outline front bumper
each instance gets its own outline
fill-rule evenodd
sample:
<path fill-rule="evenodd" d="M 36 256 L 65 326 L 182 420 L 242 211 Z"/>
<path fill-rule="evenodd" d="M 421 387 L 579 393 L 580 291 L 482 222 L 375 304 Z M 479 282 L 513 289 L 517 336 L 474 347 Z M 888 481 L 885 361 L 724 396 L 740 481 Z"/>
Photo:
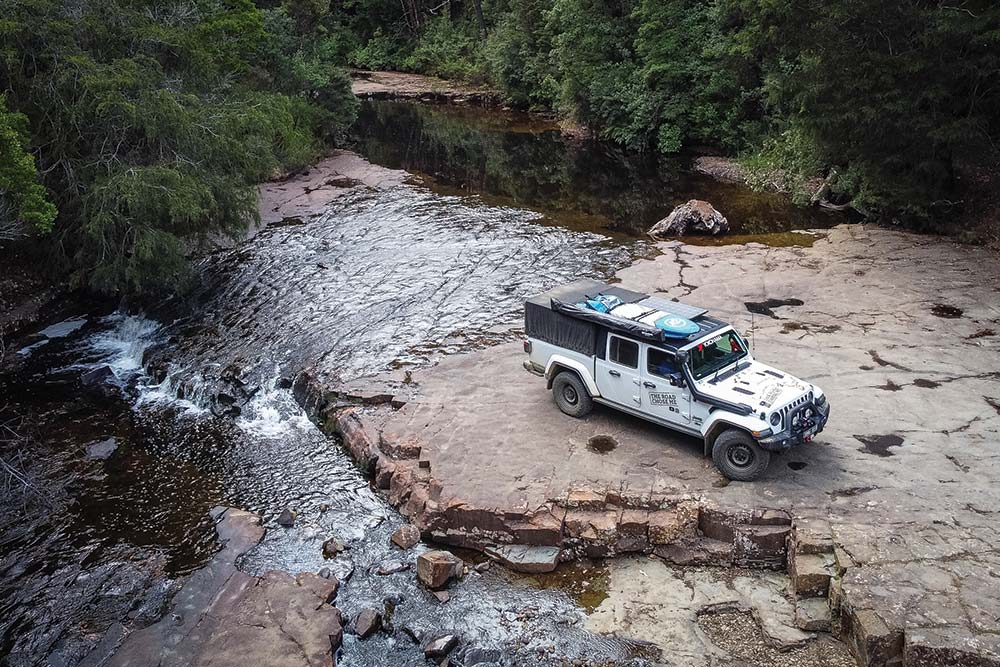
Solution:
<path fill-rule="evenodd" d="M 809 422 L 797 429 L 790 428 L 765 438 L 758 439 L 757 442 L 765 451 L 778 452 L 786 451 L 792 447 L 808 442 L 823 430 L 828 421 L 830 413 L 830 405 L 828 400 L 821 409 L 810 403 L 816 414 Z"/>

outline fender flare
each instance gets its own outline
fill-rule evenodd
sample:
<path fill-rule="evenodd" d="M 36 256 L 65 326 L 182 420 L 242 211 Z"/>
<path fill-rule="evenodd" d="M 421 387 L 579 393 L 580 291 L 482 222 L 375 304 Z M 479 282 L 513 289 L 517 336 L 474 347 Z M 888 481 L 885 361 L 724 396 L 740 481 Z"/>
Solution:
<path fill-rule="evenodd" d="M 551 389 L 552 383 L 555 377 L 562 368 L 576 372 L 583 382 L 592 397 L 599 397 L 600 393 L 593 377 L 593 372 L 580 362 L 571 358 L 561 355 L 552 355 L 549 359 L 545 371 L 545 377 L 547 381 L 547 388 Z"/>
<path fill-rule="evenodd" d="M 741 430 L 752 436 L 752 432 L 761 429 L 761 421 L 753 416 L 744 416 L 715 410 L 705 421 L 702 427 L 705 457 L 711 455 L 711 451 L 716 435 L 729 428 Z"/>

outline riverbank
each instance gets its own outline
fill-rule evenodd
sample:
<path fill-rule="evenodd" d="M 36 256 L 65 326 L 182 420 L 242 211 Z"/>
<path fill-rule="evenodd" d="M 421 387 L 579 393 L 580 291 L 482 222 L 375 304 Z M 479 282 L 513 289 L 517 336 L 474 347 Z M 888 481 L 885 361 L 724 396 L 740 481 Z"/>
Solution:
<path fill-rule="evenodd" d="M 326 431 L 336 433 L 389 498 L 430 539 L 481 550 L 516 567 L 541 570 L 577 556 L 651 552 L 674 563 L 755 564 L 789 568 L 802 627 L 838 629 L 863 664 L 1000 664 L 995 618 L 1000 614 L 987 582 L 1000 562 L 1000 539 L 993 517 L 1000 472 L 992 435 L 998 426 L 995 368 L 1000 367 L 1000 290 L 970 288 L 1000 283 L 990 252 L 936 239 L 864 226 L 837 227 L 810 248 L 769 248 L 757 245 L 704 248 L 675 243 L 659 244 L 663 254 L 619 272 L 623 285 L 655 290 L 705 306 L 752 333 L 757 356 L 823 386 L 835 410 L 829 429 L 812 445 L 774 460 L 770 473 L 754 484 L 727 484 L 701 455 L 700 445 L 607 410 L 577 422 L 557 412 L 541 382 L 522 371 L 518 344 L 450 358 L 400 384 L 397 375 L 344 388 L 307 373 L 298 378 L 299 398 Z M 346 406 L 347 401 L 382 405 Z"/>

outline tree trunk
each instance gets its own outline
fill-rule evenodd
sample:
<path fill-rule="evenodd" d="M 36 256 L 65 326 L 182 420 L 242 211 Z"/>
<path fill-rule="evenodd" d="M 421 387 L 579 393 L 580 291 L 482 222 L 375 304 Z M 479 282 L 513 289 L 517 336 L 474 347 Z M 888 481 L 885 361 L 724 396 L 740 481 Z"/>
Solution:
<path fill-rule="evenodd" d="M 473 0 L 475 8 L 479 29 L 481 34 L 485 35 L 486 31 L 486 27 L 482 8 L 482 4 L 481 0 Z"/>

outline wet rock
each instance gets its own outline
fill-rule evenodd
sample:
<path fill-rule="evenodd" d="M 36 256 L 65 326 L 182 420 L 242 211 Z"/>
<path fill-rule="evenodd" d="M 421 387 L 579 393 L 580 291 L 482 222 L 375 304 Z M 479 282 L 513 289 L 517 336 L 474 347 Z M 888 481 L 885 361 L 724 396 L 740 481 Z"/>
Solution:
<path fill-rule="evenodd" d="M 459 640 L 457 636 L 452 634 L 445 634 L 432 639 L 424 648 L 424 653 L 427 658 L 434 659 L 440 659 L 446 657 L 457 645 Z"/>
<path fill-rule="evenodd" d="M 325 579 L 330 579 L 333 575 L 331 569 L 327 567 L 323 567 L 318 573 L 319 576 Z"/>
<path fill-rule="evenodd" d="M 487 547 L 485 551 L 488 555 L 496 559 L 514 571 L 528 573 L 544 573 L 554 571 L 558 565 L 561 551 L 559 547 L 552 547 L 521 545 L 499 545 Z M 489 562 L 475 566 L 478 571 L 484 570 L 489 567 Z M 484 569 L 480 570 L 481 565 L 485 565 Z"/>
<path fill-rule="evenodd" d="M 420 540 L 420 532 L 418 528 L 411 524 L 405 524 L 399 528 L 392 534 L 391 539 L 392 543 L 404 550 L 409 549 L 416 545 Z"/>
<path fill-rule="evenodd" d="M 461 576 L 463 569 L 463 561 L 449 552 L 440 550 L 422 553 L 417 560 L 417 577 L 420 582 L 432 590 L 443 588 L 454 578 Z"/>
<path fill-rule="evenodd" d="M 463 653 L 461 662 L 466 667 L 473 667 L 500 664 L 504 662 L 504 655 L 500 650 L 492 649 L 470 648 Z"/>
<path fill-rule="evenodd" d="M 80 380 L 82 385 L 86 387 L 98 387 L 113 381 L 117 379 L 113 370 L 108 365 L 102 365 L 87 371 L 82 374 Z"/>
<path fill-rule="evenodd" d="M 727 232 L 730 226 L 728 220 L 709 203 L 701 200 L 691 200 L 677 207 L 665 218 L 656 223 L 647 233 L 655 239 L 660 239 L 685 235 L 689 233 L 715 235 Z"/>
<path fill-rule="evenodd" d="M 289 528 L 294 526 L 297 515 L 297 513 L 289 508 L 285 508 L 280 514 L 276 522 L 281 526 Z"/>
<path fill-rule="evenodd" d="M 330 559 L 335 557 L 346 550 L 346 545 L 335 538 L 330 538 L 323 543 L 322 549 L 324 558 Z"/>
<path fill-rule="evenodd" d="M 379 565 L 376 571 L 380 576 L 385 576 L 397 573 L 409 569 L 409 564 L 401 561 L 388 561 Z"/>
<path fill-rule="evenodd" d="M 411 623 L 406 623 L 401 628 L 402 633 L 408 637 L 414 644 L 421 644 L 427 633 L 425 629 Z"/>
<path fill-rule="evenodd" d="M 88 445 L 86 452 L 86 458 L 92 460 L 107 460 L 114 454 L 118 446 L 116 441 L 113 437 Z"/>
<path fill-rule="evenodd" d="M 359 638 L 364 639 L 370 636 L 382 628 L 382 613 L 377 610 L 370 608 L 365 608 L 357 616 L 354 623 L 354 632 Z"/>

